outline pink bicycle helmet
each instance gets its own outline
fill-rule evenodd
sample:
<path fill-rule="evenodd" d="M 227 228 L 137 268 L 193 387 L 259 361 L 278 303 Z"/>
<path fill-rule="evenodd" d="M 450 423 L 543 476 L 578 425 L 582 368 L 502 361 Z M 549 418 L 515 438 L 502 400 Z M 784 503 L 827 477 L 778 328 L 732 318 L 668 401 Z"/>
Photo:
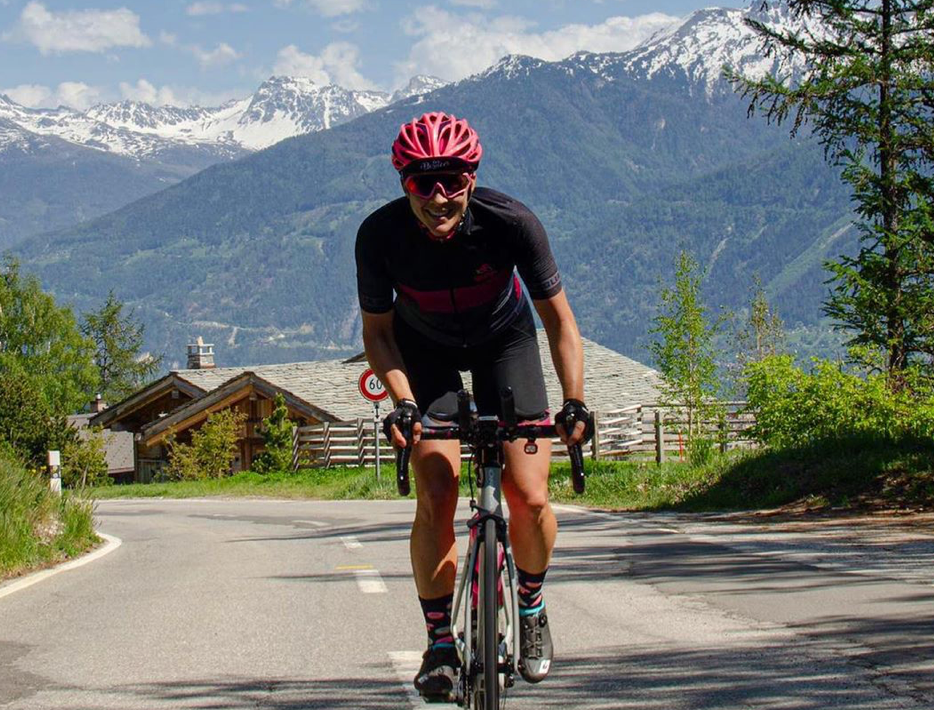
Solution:
<path fill-rule="evenodd" d="M 441 112 L 432 112 L 401 126 L 399 133 L 392 146 L 392 163 L 396 170 L 404 174 L 409 173 L 459 169 L 475 170 L 479 165 L 482 154 L 482 147 L 476 132 L 466 120 Z"/>

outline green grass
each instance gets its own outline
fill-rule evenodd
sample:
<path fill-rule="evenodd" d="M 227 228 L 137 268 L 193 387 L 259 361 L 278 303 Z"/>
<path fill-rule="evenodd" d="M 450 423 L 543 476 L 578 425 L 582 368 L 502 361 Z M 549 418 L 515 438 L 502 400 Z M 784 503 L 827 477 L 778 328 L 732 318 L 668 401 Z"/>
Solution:
<path fill-rule="evenodd" d="M 587 490 L 579 497 L 571 489 L 569 464 L 554 464 L 550 481 L 552 500 L 609 509 L 702 511 L 770 509 L 786 506 L 813 508 L 891 508 L 934 509 L 934 442 L 891 444 L 851 441 L 783 451 L 747 450 L 716 457 L 705 466 L 697 467 L 673 460 L 660 467 L 649 461 L 587 462 Z M 94 489 L 93 494 L 96 498 L 238 496 L 326 499 L 397 499 L 392 467 L 383 468 L 382 482 L 377 484 L 374 468 L 347 468 L 303 470 L 293 474 L 264 475 L 245 473 L 219 480 L 113 486 Z M 461 476 L 461 493 L 470 493 L 466 472 Z"/>
<path fill-rule="evenodd" d="M 83 553 L 99 542 L 93 528 L 92 502 L 67 490 L 61 497 L 51 493 L 45 479 L 8 460 L 0 458 L 0 579 L 18 575 L 31 569 L 46 566 Z"/>

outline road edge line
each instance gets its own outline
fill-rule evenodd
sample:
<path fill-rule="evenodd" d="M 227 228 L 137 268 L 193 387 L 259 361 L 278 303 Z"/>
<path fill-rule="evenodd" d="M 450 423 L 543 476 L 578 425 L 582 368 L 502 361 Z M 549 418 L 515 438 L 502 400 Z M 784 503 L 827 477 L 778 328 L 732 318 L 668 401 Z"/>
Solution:
<path fill-rule="evenodd" d="M 122 539 L 98 531 L 97 535 L 106 541 L 105 545 L 75 559 L 60 564 L 52 568 L 39 571 L 1 585 L 0 586 L 0 599 L 30 587 L 44 580 L 57 574 L 84 566 L 112 552 L 122 545 Z"/>

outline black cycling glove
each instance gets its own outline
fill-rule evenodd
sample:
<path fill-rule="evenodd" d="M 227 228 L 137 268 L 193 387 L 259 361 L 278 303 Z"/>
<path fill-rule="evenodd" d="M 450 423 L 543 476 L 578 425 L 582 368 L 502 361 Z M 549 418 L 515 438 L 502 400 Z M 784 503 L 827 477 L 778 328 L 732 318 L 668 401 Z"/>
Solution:
<path fill-rule="evenodd" d="M 397 426 L 405 439 L 409 441 L 414 423 L 421 420 L 421 415 L 417 405 L 414 401 L 406 399 L 400 399 L 395 409 L 386 416 L 383 421 L 383 432 L 391 444 L 393 441 L 391 429 L 393 425 Z"/>
<path fill-rule="evenodd" d="M 591 440 L 594 433 L 594 419 L 593 415 L 587 407 L 584 402 L 576 399 L 569 399 L 564 402 L 563 408 L 554 417 L 555 423 L 563 426 L 568 435 L 572 434 L 577 422 L 584 422 L 585 426 L 583 437 L 580 442 L 582 444 Z"/>

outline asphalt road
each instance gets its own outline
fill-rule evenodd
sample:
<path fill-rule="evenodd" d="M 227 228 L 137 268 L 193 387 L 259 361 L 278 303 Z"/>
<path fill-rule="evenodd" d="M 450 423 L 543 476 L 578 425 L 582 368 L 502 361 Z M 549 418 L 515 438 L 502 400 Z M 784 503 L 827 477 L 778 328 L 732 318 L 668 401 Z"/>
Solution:
<path fill-rule="evenodd" d="M 412 502 L 321 502 L 252 500 L 102 501 L 97 510 L 101 530 L 122 539 L 123 545 L 107 556 L 0 599 L 0 707 L 21 710 L 72 708 L 418 708 L 409 685 L 425 642 L 422 622 L 409 569 L 407 539 Z M 683 709 L 746 708 L 932 708 L 934 698 L 934 536 L 925 533 L 881 532 L 841 524 L 818 527 L 756 525 L 686 516 L 596 514 L 561 506 L 559 543 L 545 589 L 558 654 L 551 678 L 537 686 L 518 683 L 506 707 Z"/>

